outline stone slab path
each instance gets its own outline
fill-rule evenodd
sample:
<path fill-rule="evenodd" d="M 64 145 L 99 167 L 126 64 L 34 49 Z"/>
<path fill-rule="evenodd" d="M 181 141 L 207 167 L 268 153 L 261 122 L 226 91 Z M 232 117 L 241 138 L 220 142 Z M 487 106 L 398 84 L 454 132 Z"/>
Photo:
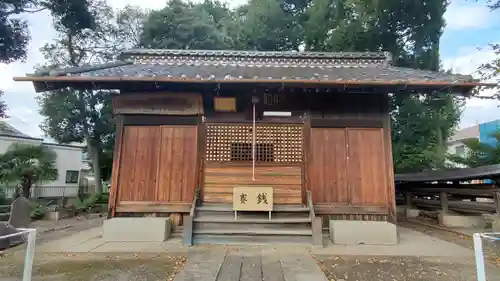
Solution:
<path fill-rule="evenodd" d="M 193 280 L 206 281 L 327 281 L 324 274 L 311 256 L 304 252 L 288 253 L 272 253 L 263 251 L 251 252 L 243 250 L 241 251 L 236 251 L 221 249 L 216 250 L 194 251 L 189 253 L 188 261 L 183 271 L 177 275 L 174 281 L 189 281 Z"/>

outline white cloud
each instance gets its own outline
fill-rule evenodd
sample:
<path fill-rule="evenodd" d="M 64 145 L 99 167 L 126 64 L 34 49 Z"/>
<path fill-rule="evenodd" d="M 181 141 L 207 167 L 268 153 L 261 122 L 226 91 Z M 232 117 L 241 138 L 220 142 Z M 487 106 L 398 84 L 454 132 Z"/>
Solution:
<path fill-rule="evenodd" d="M 116 9 L 119 9 L 123 8 L 128 5 L 135 6 L 137 6 L 148 9 L 160 9 L 164 7 L 167 1 L 159 0 L 108 0 L 108 4 L 112 7 Z"/>
<path fill-rule="evenodd" d="M 498 14 L 492 13 L 487 6 L 483 3 L 479 3 L 472 1 L 465 1 L 452 1 L 444 15 L 447 24 L 447 28 L 456 30 L 463 29 L 479 29 L 488 27 L 494 25 L 498 20 Z"/>
<path fill-rule="evenodd" d="M 492 61 L 496 56 L 492 49 L 488 47 L 480 48 L 472 46 L 464 46 L 459 48 L 455 57 L 443 58 L 443 64 L 445 69 L 450 69 L 455 73 L 470 75 L 478 79 L 480 78 L 477 69 L 483 64 Z M 460 125 L 461 128 L 472 126 L 476 124 L 498 119 L 500 119 L 500 101 L 475 98 L 472 98 L 467 101 L 466 107 L 462 115 Z M 499 91 L 499 89 L 489 89 L 481 92 L 481 96 L 490 96 Z M 494 82 L 499 79 L 495 79 L 488 82 Z"/>
<path fill-rule="evenodd" d="M 451 69 L 455 73 L 465 74 L 468 75 L 473 75 L 479 79 L 477 71 L 480 66 L 485 63 L 492 61 L 496 56 L 493 50 L 489 47 L 484 47 L 464 46 L 459 48 L 457 52 L 455 57 L 445 57 L 443 60 L 443 65 L 445 69 Z"/>

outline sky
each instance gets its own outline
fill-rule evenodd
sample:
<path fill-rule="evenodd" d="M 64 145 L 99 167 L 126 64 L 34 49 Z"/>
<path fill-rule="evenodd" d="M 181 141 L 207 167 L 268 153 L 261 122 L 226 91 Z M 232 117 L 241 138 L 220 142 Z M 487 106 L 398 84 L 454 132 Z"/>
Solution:
<path fill-rule="evenodd" d="M 482 1 L 466 0 L 453 0 L 444 16 L 447 24 L 441 39 L 440 53 L 442 62 L 445 69 L 451 69 L 456 73 L 477 75 L 477 68 L 482 64 L 492 60 L 495 56 L 488 46 L 489 43 L 500 43 L 500 10 L 491 12 Z M 0 64 L 0 87 L 4 92 L 4 98 L 8 106 L 9 124 L 29 135 L 36 137 L 44 137 L 39 127 L 42 119 L 38 112 L 38 106 L 35 99 L 37 95 L 34 91 L 32 84 L 28 82 L 12 82 L 12 76 L 23 76 L 34 71 L 36 65 L 43 64 L 44 60 L 38 49 L 44 45 L 50 42 L 55 35 L 52 26 L 52 20 L 47 12 L 36 13 L 25 16 L 28 22 L 32 38 L 29 47 L 27 61 L 8 64 Z M 500 102 L 470 98 L 467 102 L 459 127 L 463 128 L 491 120 L 500 119 Z M 158 9 L 164 6 L 165 1 L 159 0 L 108 0 L 109 5 L 117 9 L 122 8 L 127 5 L 132 5 L 150 9 Z M 246 0 L 233 0 L 228 3 L 234 7 L 246 2 Z M 484 95 L 491 94 L 487 91 Z"/>

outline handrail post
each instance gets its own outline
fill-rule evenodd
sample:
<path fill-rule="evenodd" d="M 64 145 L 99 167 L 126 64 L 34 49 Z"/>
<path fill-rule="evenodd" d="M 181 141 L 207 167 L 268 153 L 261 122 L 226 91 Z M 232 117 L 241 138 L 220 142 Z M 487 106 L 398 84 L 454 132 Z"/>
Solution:
<path fill-rule="evenodd" d="M 184 223 L 183 232 L 183 241 L 184 245 L 186 245 L 190 246 L 194 243 L 192 243 L 193 233 L 193 228 L 195 213 L 196 204 L 198 197 L 195 193 L 194 197 L 190 210 L 189 215 L 185 216 L 183 219 Z"/>
<path fill-rule="evenodd" d="M 449 210 L 448 201 L 447 193 L 445 191 L 441 191 L 440 193 L 440 197 L 441 209 L 443 213 L 448 213 Z"/>
<path fill-rule="evenodd" d="M 314 210 L 314 206 L 312 202 L 312 198 L 311 191 L 307 189 L 307 203 L 309 210 L 309 217 L 311 221 L 312 233 L 312 242 L 314 246 L 318 246 L 323 247 L 323 242 L 322 223 L 322 218 L 320 217 L 316 217 L 315 214 Z"/>

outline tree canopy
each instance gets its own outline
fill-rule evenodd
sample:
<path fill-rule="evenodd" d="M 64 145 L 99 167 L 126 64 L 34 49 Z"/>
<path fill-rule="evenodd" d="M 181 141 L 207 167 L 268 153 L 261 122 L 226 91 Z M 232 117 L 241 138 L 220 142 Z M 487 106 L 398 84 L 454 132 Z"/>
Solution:
<path fill-rule="evenodd" d="M 324 51 L 388 51 L 392 53 L 395 65 L 432 70 L 440 70 L 439 49 L 439 40 L 445 26 L 443 15 L 448 4 L 446 0 L 403 1 L 391 0 L 384 1 L 320 0 L 253 0 L 231 11 L 221 3 L 208 0 L 197 4 L 176 0 L 172 0 L 161 10 L 151 14 L 145 24 L 144 31 L 141 36 L 141 46 L 153 48 L 208 49 L 224 49 L 292 51 L 297 50 Z M 463 101 L 444 92 L 431 95 L 391 96 L 391 110 L 394 162 L 397 171 L 416 171 L 444 167 L 446 158 L 446 140 L 453 132 L 459 121 Z"/>
<path fill-rule="evenodd" d="M 30 36 L 27 21 L 18 16 L 27 13 L 35 13 L 44 10 L 50 11 L 56 23 L 63 26 L 75 34 L 88 29 L 94 29 L 96 20 L 95 15 L 88 8 L 92 0 L 8 0 L 0 2 L 0 47 L 0 62 L 7 63 L 26 58 L 27 48 L 30 40 Z"/>
<path fill-rule="evenodd" d="M 0 118 L 4 118 L 7 117 L 6 110 L 7 112 L 7 106 L 3 99 L 3 91 L 0 90 Z"/>
<path fill-rule="evenodd" d="M 456 155 L 450 155 L 449 157 L 452 162 L 464 165 L 468 167 L 478 167 L 486 165 L 491 165 L 500 164 L 500 131 L 496 131 L 489 136 L 493 139 L 493 143 L 488 143 L 482 142 L 476 138 L 467 139 L 463 141 L 466 148 L 466 153 L 464 156 Z"/>
<path fill-rule="evenodd" d="M 30 190 L 34 182 L 46 180 L 56 180 L 58 176 L 58 172 L 56 166 L 56 153 L 49 148 L 43 145 L 32 145 L 20 143 L 13 143 L 6 152 L 0 155 L 0 182 L 5 184 L 15 182 L 19 182 L 19 188 L 25 197 L 30 197 Z"/>
<path fill-rule="evenodd" d="M 86 10 L 95 17 L 91 27 L 79 32 L 72 31 L 78 28 L 62 21 L 56 21 L 58 36 L 55 41 L 42 48 L 49 66 L 74 66 L 111 60 L 120 49 L 134 47 L 184 49 L 221 49 L 299 51 L 388 51 L 392 53 L 394 63 L 399 66 L 433 70 L 440 70 L 439 42 L 444 26 L 443 16 L 449 1 L 445 0 L 402 1 L 398 0 L 377 1 L 365 0 L 251 0 L 246 4 L 233 9 L 218 0 L 207 0 L 195 3 L 190 1 L 169 0 L 163 9 L 149 12 L 130 8 L 123 10 L 121 15 L 114 13 L 103 3 L 97 5 L 89 0 Z M 446 158 L 445 142 L 453 132 L 458 122 L 464 101 L 451 95 L 444 88 L 442 92 L 427 95 L 417 94 L 410 96 L 390 95 L 393 147 L 396 171 L 418 171 L 444 167 Z M 95 91 L 77 91 L 65 89 L 43 94 L 40 101 L 42 115 L 46 116 L 43 127 L 47 134 L 59 141 L 71 141 L 85 139 L 91 144 L 98 145 L 97 151 L 103 151 L 103 142 L 112 138 L 113 128 L 109 100 L 109 92 Z"/>
<path fill-rule="evenodd" d="M 111 104 L 111 96 L 113 92 L 94 89 L 81 90 L 65 88 L 60 90 L 45 92 L 38 98 L 41 115 L 45 117 L 41 126 L 42 130 L 50 137 L 61 143 L 78 142 L 85 142 L 92 161 L 92 167 L 98 190 L 102 189 L 101 180 L 101 170 L 103 147 L 107 147 L 114 138 L 114 121 Z M 63 24 L 56 24 L 57 37 L 53 42 L 45 45 L 41 50 L 46 59 L 48 67 L 77 67 L 94 63 L 103 63 L 115 58 L 118 53 L 125 48 L 135 47 L 139 40 L 139 34 L 138 30 L 142 30 L 142 24 L 145 19 L 146 12 L 138 8 L 128 7 L 116 13 L 104 2 L 95 2 L 86 8 L 97 16 L 94 29 L 75 34 Z M 109 160 L 109 155 L 104 158 Z"/>

